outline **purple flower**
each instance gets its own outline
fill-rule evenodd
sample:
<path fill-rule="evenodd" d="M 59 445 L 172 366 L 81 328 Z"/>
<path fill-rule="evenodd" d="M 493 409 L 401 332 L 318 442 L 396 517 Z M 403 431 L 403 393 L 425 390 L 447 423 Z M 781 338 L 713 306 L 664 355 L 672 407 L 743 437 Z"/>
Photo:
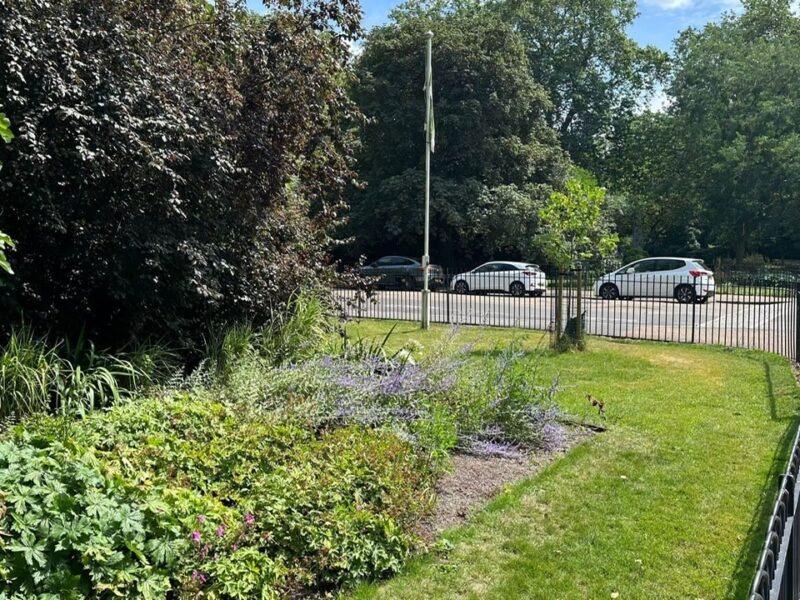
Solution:
<path fill-rule="evenodd" d="M 201 540 L 201 535 L 199 531 L 198 530 L 194 530 L 192 534 L 192 539 L 194 543 L 199 544 Z"/>
<path fill-rule="evenodd" d="M 225 533 L 226 530 L 224 525 L 220 524 L 217 528 L 216 531 L 216 535 L 219 537 L 224 537 Z"/>
<path fill-rule="evenodd" d="M 253 514 L 249 512 L 245 514 L 244 518 L 244 522 L 247 527 L 251 527 L 256 524 L 255 523 L 255 518 Z"/>
<path fill-rule="evenodd" d="M 205 515 L 201 514 L 197 516 L 197 519 L 199 523 L 203 524 L 206 522 L 206 518 Z"/>
<path fill-rule="evenodd" d="M 206 583 L 207 579 L 207 576 L 203 573 L 197 570 L 193 570 L 191 575 L 193 579 L 200 583 L 201 585 Z"/>

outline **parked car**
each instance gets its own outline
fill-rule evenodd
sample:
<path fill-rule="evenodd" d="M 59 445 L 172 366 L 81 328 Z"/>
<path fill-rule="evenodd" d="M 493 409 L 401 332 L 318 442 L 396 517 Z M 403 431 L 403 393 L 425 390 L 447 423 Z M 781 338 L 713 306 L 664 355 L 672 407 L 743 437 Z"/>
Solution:
<path fill-rule="evenodd" d="M 538 265 L 523 262 L 501 261 L 491 261 L 483 264 L 468 272 L 457 274 L 451 279 L 451 289 L 457 293 L 462 294 L 473 292 L 501 292 L 509 293 L 515 296 L 522 296 L 528 294 L 534 296 L 542 296 L 546 290 L 546 278 L 544 273 Z"/>
<path fill-rule="evenodd" d="M 714 275 L 701 259 L 673 257 L 654 257 L 633 262 L 616 271 L 604 275 L 597 280 L 594 287 L 596 295 L 607 300 L 640 297 L 673 298 L 681 303 L 704 302 L 715 295 L 715 284 Z"/>
<path fill-rule="evenodd" d="M 406 257 L 398 256 L 385 256 L 360 269 L 360 275 L 379 278 L 377 283 L 378 287 L 392 287 L 410 290 L 423 288 L 423 267 L 420 261 Z M 430 264 L 429 269 L 429 289 L 439 289 L 444 287 L 444 272 L 441 266 Z"/>

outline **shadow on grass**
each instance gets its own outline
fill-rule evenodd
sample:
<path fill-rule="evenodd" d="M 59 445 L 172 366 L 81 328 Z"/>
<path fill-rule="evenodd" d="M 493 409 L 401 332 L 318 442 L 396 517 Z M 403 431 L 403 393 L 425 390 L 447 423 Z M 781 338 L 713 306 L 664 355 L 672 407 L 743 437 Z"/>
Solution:
<path fill-rule="evenodd" d="M 776 448 L 770 468 L 763 485 L 765 492 L 753 513 L 746 539 L 738 555 L 735 569 L 728 588 L 727 598 L 747 598 L 754 580 L 758 559 L 766 538 L 767 526 L 779 489 L 779 477 L 787 467 L 791 446 L 800 425 L 800 417 L 794 412 L 781 417 L 776 402 L 771 366 L 770 363 L 762 358 L 753 360 L 760 360 L 763 365 L 769 403 L 770 417 L 772 421 L 784 421 L 788 424 Z M 795 400 L 799 395 L 795 393 Z"/>

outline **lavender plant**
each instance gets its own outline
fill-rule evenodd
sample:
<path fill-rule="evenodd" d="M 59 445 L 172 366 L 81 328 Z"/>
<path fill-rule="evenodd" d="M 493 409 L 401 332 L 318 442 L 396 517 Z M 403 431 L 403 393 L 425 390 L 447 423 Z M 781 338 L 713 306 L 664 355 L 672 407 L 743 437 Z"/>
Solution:
<path fill-rule="evenodd" d="M 243 362 L 229 378 L 228 395 L 276 413 L 317 431 L 354 425 L 371 428 L 390 428 L 400 437 L 413 443 L 435 460 L 454 450 L 475 454 L 514 457 L 532 449 L 553 449 L 563 445 L 563 431 L 558 422 L 560 415 L 554 400 L 558 390 L 558 381 L 545 381 L 539 371 L 537 354 L 525 353 L 517 343 L 497 351 L 496 356 L 479 364 L 469 360 L 470 347 L 457 347 L 458 332 L 454 329 L 441 344 L 419 359 L 414 356 L 422 349 L 414 341 L 395 353 L 385 350 L 388 337 L 381 342 L 358 340 L 345 342 L 338 354 L 271 368 L 262 361 Z"/>

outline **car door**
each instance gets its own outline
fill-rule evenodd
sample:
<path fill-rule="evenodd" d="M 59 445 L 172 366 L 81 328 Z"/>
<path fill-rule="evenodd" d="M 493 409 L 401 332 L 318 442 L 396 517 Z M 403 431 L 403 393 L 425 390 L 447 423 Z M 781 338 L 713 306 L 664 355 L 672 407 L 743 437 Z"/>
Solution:
<path fill-rule="evenodd" d="M 470 289 L 477 291 L 487 291 L 491 289 L 491 277 L 494 270 L 494 263 L 487 263 L 473 270 L 470 274 L 470 279 L 469 281 Z"/>
<path fill-rule="evenodd" d="M 499 263 L 496 265 L 495 278 L 495 290 L 509 292 L 511 283 L 520 279 L 518 273 L 519 270 L 511 264 L 503 263 Z"/>
<path fill-rule="evenodd" d="M 382 283 L 386 283 L 386 278 L 388 266 L 391 265 L 392 257 L 382 257 L 370 265 L 369 266 L 368 275 L 380 277 L 379 282 Z"/>
<path fill-rule="evenodd" d="M 657 261 L 656 271 L 653 276 L 654 282 L 654 296 L 662 298 L 673 298 L 675 288 L 682 280 L 682 270 L 686 265 L 685 260 L 675 259 L 661 259 Z"/>
<path fill-rule="evenodd" d="M 629 265 L 621 275 L 619 288 L 621 297 L 640 297 L 652 294 L 652 289 L 649 289 L 652 283 L 651 277 L 656 265 L 656 261 L 652 259 L 646 259 Z"/>
<path fill-rule="evenodd" d="M 414 282 L 410 267 L 415 264 L 413 261 L 404 257 L 391 257 L 391 263 L 388 265 L 387 270 L 391 282 L 395 285 L 401 287 L 410 287 Z"/>

